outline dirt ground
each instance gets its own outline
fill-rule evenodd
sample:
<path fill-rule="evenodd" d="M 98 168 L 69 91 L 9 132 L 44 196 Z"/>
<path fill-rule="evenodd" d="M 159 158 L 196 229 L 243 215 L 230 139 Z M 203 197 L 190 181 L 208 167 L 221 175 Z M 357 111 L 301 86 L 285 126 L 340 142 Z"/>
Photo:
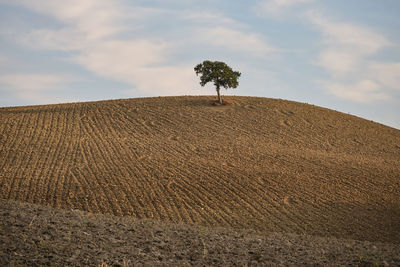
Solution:
<path fill-rule="evenodd" d="M 340 266 L 398 266 L 400 262 L 400 245 L 342 239 L 315 237 L 307 235 L 299 235 L 238 230 L 162 223 L 149 220 L 141 220 L 125 217 L 108 216 L 77 211 L 59 210 L 43 206 L 0 200 L 0 266 L 164 266 L 268 266 L 297 266 L 301 265 Z"/>
<path fill-rule="evenodd" d="M 0 198 L 47 206 L 158 221 L 162 223 L 175 223 L 209 228 L 217 227 L 333 238 L 400 244 L 400 130 L 336 111 L 301 103 L 276 99 L 249 97 L 228 97 L 233 105 L 213 106 L 214 97 L 202 96 L 145 98 L 39 106 L 0 108 Z"/>

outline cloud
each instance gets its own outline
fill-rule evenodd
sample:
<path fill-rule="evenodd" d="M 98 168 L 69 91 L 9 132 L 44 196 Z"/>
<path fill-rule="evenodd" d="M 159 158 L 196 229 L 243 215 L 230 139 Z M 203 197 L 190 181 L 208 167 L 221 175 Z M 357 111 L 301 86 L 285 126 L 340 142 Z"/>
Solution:
<path fill-rule="evenodd" d="M 164 66 L 166 67 L 144 68 L 138 69 L 135 73 L 135 83 L 141 91 L 148 92 L 154 92 L 154 88 L 157 88 L 156 95 L 177 95 L 198 94 L 202 94 L 205 92 L 198 85 L 198 81 L 196 76 L 194 74 L 192 66 Z"/>
<path fill-rule="evenodd" d="M 347 23 L 340 23 L 329 20 L 320 13 L 316 11 L 309 11 L 306 16 L 313 25 L 324 35 L 324 45 L 333 46 L 337 48 L 352 50 L 350 52 L 355 52 L 359 55 L 369 55 L 375 53 L 383 48 L 391 45 L 391 43 L 383 36 L 367 28 Z"/>
<path fill-rule="evenodd" d="M 0 76 L 0 84 L 4 85 L 0 87 L 0 91 L 6 91 L 15 97 L 21 100 L 28 101 L 36 103 L 47 103 L 55 101 L 55 97 L 51 96 L 51 92 L 54 92 L 62 84 L 71 82 L 71 79 L 61 75 L 54 75 L 32 74 L 9 74 Z"/>
<path fill-rule="evenodd" d="M 62 76 L 52 75 L 30 74 L 11 74 L 9 75 L 4 75 L 0 76 L 0 83 L 2 83 L 13 88 L 19 88 L 23 90 L 33 90 L 38 91 L 52 88 L 53 87 L 68 80 Z"/>
<path fill-rule="evenodd" d="M 121 1 L 91 0 L 82 1 L 78 0 L 71 0 L 67 2 L 60 1 L 38 0 L 34 1 L 26 0 L 14 0 L 12 1 L 8 1 L 8 3 L 25 7 L 39 13 L 49 15 L 68 25 L 69 25 L 79 32 L 87 34 L 87 39 L 97 39 L 115 34 L 119 32 L 124 28 L 121 20 L 124 16 L 121 17 L 121 14 L 127 14 L 128 11 L 118 4 Z"/>
<path fill-rule="evenodd" d="M 77 50 L 96 42 L 113 38 L 127 29 L 126 21 L 141 16 L 137 15 L 132 15 L 130 8 L 122 6 L 121 1 L 89 0 L 84 1 L 74 0 L 66 2 L 42 0 L 33 1 L 21 0 L 17 0 L 11 4 L 17 4 L 30 9 L 36 12 L 50 16 L 62 23 L 59 29 L 42 29 L 34 30 L 25 36 L 21 36 L 20 41 L 24 44 L 38 48 L 62 50 L 62 51 Z M 145 10 L 138 10 L 132 14 L 145 13 Z"/>
<path fill-rule="evenodd" d="M 184 29 L 186 36 L 186 41 L 189 42 L 195 46 L 200 46 L 205 49 L 210 48 L 216 48 L 223 52 L 227 51 L 242 55 L 260 57 L 262 58 L 271 53 L 280 51 L 269 43 L 263 35 L 250 31 L 247 25 L 238 22 L 217 12 L 203 11 L 197 12 L 189 11 L 180 18 L 185 25 L 190 25 L 189 28 Z"/>
<path fill-rule="evenodd" d="M 374 77 L 378 82 L 387 88 L 391 88 L 400 91 L 400 62 L 394 63 L 390 63 L 374 62 L 369 64 L 368 69 L 368 76 Z"/>
<path fill-rule="evenodd" d="M 70 57 L 70 61 L 79 64 L 88 70 L 100 76 L 113 80 L 127 83 L 138 90 L 152 94 L 156 92 L 174 94 L 180 92 L 188 92 L 187 89 L 192 87 L 194 78 L 192 67 L 172 66 L 167 62 L 171 46 L 167 41 L 157 40 L 120 37 L 119 34 L 140 28 L 141 19 L 153 15 L 160 14 L 161 10 L 141 7 L 127 7 L 120 1 L 93 0 L 83 1 L 74 0 L 66 2 L 58 2 L 41 0 L 37 1 L 27 1 L 17 0 L 14 4 L 18 4 L 35 11 L 55 18 L 63 24 L 60 29 L 44 29 L 34 30 L 25 36 L 20 36 L 19 40 L 23 45 L 39 49 L 49 49 L 74 52 Z M 189 77 L 188 70 L 192 71 Z"/>
<path fill-rule="evenodd" d="M 195 23 L 199 23 L 203 25 L 207 25 L 210 24 L 214 26 L 218 25 L 233 26 L 237 26 L 241 25 L 232 19 L 227 17 L 222 14 L 214 12 L 206 11 L 197 11 L 195 12 L 191 11 L 193 12 L 188 12 L 183 15 L 182 19 L 191 24 Z"/>
<path fill-rule="evenodd" d="M 319 58 L 316 64 L 323 67 L 329 72 L 334 75 L 346 75 L 359 69 L 361 62 L 360 56 L 355 53 L 351 53 L 351 51 L 347 51 L 344 49 L 336 48 L 327 48 L 320 52 Z"/>
<path fill-rule="evenodd" d="M 272 13 L 278 13 L 284 9 L 290 8 L 297 5 L 309 3 L 313 2 L 315 0 L 260 0 L 256 5 L 256 9 L 257 13 L 265 12 Z"/>
<path fill-rule="evenodd" d="M 374 32 L 367 28 L 355 25 L 343 23 L 339 23 L 331 21 L 316 11 L 307 12 L 307 17 L 309 20 L 323 35 L 322 44 L 323 48 L 317 61 L 317 65 L 320 65 L 333 75 L 345 75 L 360 71 L 365 65 L 367 63 L 368 57 L 385 48 L 392 44 L 384 37 Z"/>
<path fill-rule="evenodd" d="M 214 28 L 199 29 L 196 35 L 199 39 L 198 42 L 203 42 L 207 44 L 231 50 L 232 51 L 239 52 L 259 57 L 263 57 L 272 52 L 278 51 L 266 42 L 262 36 L 254 33 L 246 33 L 231 28 L 225 27 L 216 27 Z"/>
<path fill-rule="evenodd" d="M 108 79 L 125 83 L 136 90 L 146 94 L 156 95 L 167 94 L 191 94 L 199 92 L 197 78 L 194 73 L 193 68 L 194 62 L 189 62 L 178 64 L 173 61 L 173 56 L 181 53 L 182 46 L 186 51 L 189 46 L 195 43 L 196 47 L 208 48 L 213 47 L 220 51 L 232 51 L 238 54 L 256 57 L 263 57 L 276 50 L 260 35 L 248 31 L 244 26 L 221 14 L 208 11 L 192 12 L 194 11 L 183 12 L 174 10 L 128 6 L 125 1 L 89 0 L 85 1 L 75 0 L 65 2 L 42 0 L 34 1 L 22 0 L 8 1 L 12 5 L 19 5 L 34 11 L 54 18 L 60 23 L 57 28 L 34 29 L 30 33 L 19 36 L 20 43 L 26 47 L 47 50 L 63 51 L 71 62 L 76 63 L 95 74 Z M 184 36 L 178 43 L 175 38 L 168 36 L 170 29 L 156 35 L 152 34 L 153 29 L 151 23 L 146 23 L 165 19 L 159 14 L 163 14 L 180 22 L 186 22 L 178 35 Z"/>
<path fill-rule="evenodd" d="M 370 103 L 379 100 L 390 100 L 391 98 L 389 94 L 382 90 L 381 85 L 373 81 L 369 80 L 363 80 L 355 83 L 345 83 L 325 82 L 321 83 L 330 91 L 328 92 L 339 98 L 350 100 L 357 102 L 364 103 Z"/>
<path fill-rule="evenodd" d="M 168 43 L 162 42 L 157 43 L 144 40 L 136 40 L 134 41 L 109 41 L 100 43 L 83 51 L 77 56 L 73 60 L 83 66 L 87 69 L 101 76 L 133 85 L 139 90 L 143 92 L 156 92 L 159 94 L 179 94 L 188 93 L 195 83 L 192 66 L 181 66 L 181 67 L 165 65 L 166 52 L 169 48 Z"/>
<path fill-rule="evenodd" d="M 372 56 L 388 47 L 392 46 L 391 42 L 381 35 L 367 28 L 347 23 L 340 23 L 332 21 L 316 11 L 309 11 L 306 16 L 315 28 L 322 33 L 323 37 L 320 44 L 321 48 L 318 58 L 313 62 L 327 71 L 332 80 L 322 83 L 329 93 L 337 97 L 351 101 L 369 103 L 375 101 L 381 101 L 390 99 L 388 89 L 398 89 L 400 85 L 398 76 L 399 72 L 399 63 L 377 62 L 371 59 Z"/>
<path fill-rule="evenodd" d="M 84 48 L 79 55 L 73 58 L 73 60 L 91 70 L 98 70 L 98 72 L 105 76 L 114 76 L 119 79 L 128 80 L 130 79 L 123 76 L 126 72 L 130 73 L 132 69 L 136 69 L 142 67 L 149 67 L 163 62 L 164 54 L 168 46 L 165 42 L 153 42 L 146 40 L 129 40 L 125 41 L 115 40 L 104 41 Z M 106 69 L 106 72 L 101 70 Z"/>

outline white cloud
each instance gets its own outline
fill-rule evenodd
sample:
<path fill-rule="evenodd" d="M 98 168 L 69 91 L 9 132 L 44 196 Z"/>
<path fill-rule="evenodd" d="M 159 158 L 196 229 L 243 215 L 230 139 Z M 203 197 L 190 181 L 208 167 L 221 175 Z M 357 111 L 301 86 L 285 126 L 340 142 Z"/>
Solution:
<path fill-rule="evenodd" d="M 169 48 L 167 43 L 156 43 L 144 40 L 138 41 L 113 41 L 103 42 L 82 52 L 79 56 L 75 57 L 74 60 L 89 70 L 101 76 L 134 85 L 139 90 L 143 92 L 157 92 L 157 94 L 181 94 L 188 93 L 195 83 L 195 78 L 192 66 L 184 66 L 180 67 L 174 66 L 162 66 L 164 62 L 166 52 Z"/>
<path fill-rule="evenodd" d="M 198 12 L 191 12 L 185 13 L 182 17 L 182 19 L 187 21 L 190 23 L 200 23 L 203 25 L 211 24 L 212 25 L 219 25 L 236 26 L 240 25 L 240 24 L 230 18 L 227 17 L 222 14 L 213 12 L 207 12 L 202 11 Z"/>
<path fill-rule="evenodd" d="M 28 101 L 36 103 L 49 103 L 53 102 L 56 98 L 52 96 L 51 92 L 54 92 L 62 84 L 70 82 L 71 80 L 65 76 L 59 75 L 28 74 L 9 74 L 0 76 L 0 82 L 3 86 L 0 87 L 0 90 L 10 92 L 10 94 L 16 97 L 21 100 Z"/>
<path fill-rule="evenodd" d="M 171 94 L 186 92 L 192 87 L 195 76 L 192 67 L 178 67 L 168 65 L 167 59 L 171 46 L 164 41 L 145 39 L 121 39 L 117 36 L 126 29 L 125 23 L 129 25 L 129 31 L 139 27 L 140 21 L 144 16 L 159 14 L 161 10 L 138 7 L 133 8 L 126 6 L 120 1 L 90 0 L 86 1 L 74 0 L 66 2 L 58 2 L 42 0 L 34 1 L 27 1 L 19 0 L 11 4 L 18 4 L 31 9 L 37 12 L 52 16 L 62 23 L 62 28 L 56 30 L 50 29 L 35 30 L 25 36 L 20 37 L 20 42 L 26 46 L 42 49 L 51 49 L 63 51 L 74 51 L 71 61 L 80 64 L 85 68 L 100 76 L 134 85 L 138 90 L 152 94 L 156 93 Z"/>
<path fill-rule="evenodd" d="M 26 45 L 32 46 L 38 48 L 64 50 L 70 50 L 79 49 L 91 43 L 103 40 L 115 36 L 126 28 L 124 24 L 124 18 L 131 16 L 128 11 L 118 4 L 121 1 L 89 0 L 84 1 L 74 0 L 66 2 L 42 0 L 33 1 L 23 0 L 16 0 L 11 4 L 17 4 L 35 11 L 55 18 L 62 23 L 62 27 L 57 30 L 51 29 L 43 29 L 35 30 L 26 36 L 21 36 L 20 40 Z"/>
<path fill-rule="evenodd" d="M 347 23 L 340 23 L 331 21 L 316 11 L 310 11 L 307 15 L 308 19 L 322 32 L 325 37 L 323 41 L 326 45 L 336 47 L 334 48 L 348 49 L 348 52 L 356 53 L 361 56 L 375 53 L 383 48 L 391 45 L 391 43 L 383 36 L 367 28 Z"/>
<path fill-rule="evenodd" d="M 266 42 L 262 36 L 254 33 L 247 33 L 230 28 L 226 27 L 214 27 L 216 28 L 199 29 L 196 35 L 199 42 L 203 42 L 207 44 L 216 46 L 231 50 L 236 52 L 240 52 L 259 57 L 263 57 L 273 52 L 278 50 L 274 48 Z"/>
<path fill-rule="evenodd" d="M 278 13 L 284 9 L 292 7 L 300 4 L 304 4 L 313 2 L 315 0 L 259 0 L 256 6 L 256 12 L 260 14 L 262 12 L 274 13 Z"/>
<path fill-rule="evenodd" d="M 165 66 L 167 67 L 144 68 L 138 69 L 135 73 L 135 83 L 141 91 L 148 92 L 152 92 L 156 91 L 156 95 L 176 95 L 199 94 L 204 94 L 204 91 L 199 87 L 197 78 L 194 74 L 193 67 L 191 66 Z"/>
<path fill-rule="evenodd" d="M 97 44 L 93 44 L 84 49 L 82 49 L 80 54 L 73 59 L 90 70 L 98 70 L 101 75 L 127 80 L 123 75 L 128 72 L 129 74 L 134 69 L 142 67 L 149 67 L 156 64 L 162 63 L 165 55 L 164 54 L 168 47 L 167 43 L 157 43 L 146 40 L 130 40 L 126 41 L 113 40 L 109 41 L 104 41 Z M 103 69 L 108 69 L 105 71 L 100 71 Z"/>
<path fill-rule="evenodd" d="M 400 91 L 400 62 L 394 63 L 381 63 L 375 62 L 368 65 L 368 76 L 373 77 L 381 84 L 385 87 L 388 88 L 395 89 Z"/>
<path fill-rule="evenodd" d="M 329 90 L 329 92 L 333 95 L 339 98 L 362 103 L 369 103 L 373 102 L 377 100 L 390 100 L 390 95 L 383 91 L 380 85 L 374 81 L 368 80 L 364 80 L 354 83 L 345 83 L 325 82 L 321 83 Z"/>
<path fill-rule="evenodd" d="M 346 23 L 339 23 L 328 19 L 315 11 L 311 11 L 306 16 L 313 25 L 322 33 L 323 37 L 321 44 L 321 50 L 315 64 L 324 68 L 330 75 L 333 81 L 327 81 L 323 83 L 328 90 L 329 93 L 343 99 L 367 103 L 374 101 L 380 101 L 390 99 L 387 89 L 400 88 L 399 79 L 397 75 L 399 74 L 399 63 L 381 63 L 371 60 L 370 57 L 392 45 L 385 37 L 365 27 Z"/>
<path fill-rule="evenodd" d="M 29 47 L 36 49 L 47 49 L 63 51 L 78 51 L 88 46 L 89 44 L 86 34 L 78 31 L 73 28 L 69 27 L 58 30 L 48 30 L 46 29 L 34 30 L 27 34 L 17 37 L 20 44 Z"/>
<path fill-rule="evenodd" d="M 250 31 L 247 26 L 219 13 L 213 12 L 203 12 L 189 12 L 181 17 L 186 25 L 191 25 L 188 31 L 187 38 L 186 40 L 196 45 L 200 45 L 206 48 L 213 47 L 226 51 L 226 50 L 250 56 L 263 57 L 273 52 L 277 52 L 279 50 L 273 47 L 266 39 L 263 35 Z"/>
<path fill-rule="evenodd" d="M 353 53 L 341 49 L 335 48 L 327 48 L 320 52 L 319 58 L 317 62 L 316 61 L 317 65 L 324 67 L 327 71 L 334 75 L 346 75 L 359 69 L 361 61 L 359 56 Z"/>
<path fill-rule="evenodd" d="M 30 74 L 10 74 L 8 75 L 4 75 L 0 76 L 0 83 L 2 83 L 13 88 L 19 88 L 23 90 L 33 90 L 38 91 L 52 88 L 68 80 L 62 76 L 52 75 Z"/>
<path fill-rule="evenodd" d="M 122 26 L 118 24 L 121 22 L 120 15 L 127 12 L 119 3 L 121 1 L 93 0 L 87 0 L 83 1 L 77 0 L 70 0 L 67 2 L 60 1 L 38 0 L 33 1 L 27 0 L 14 0 L 12 1 L 7 1 L 11 4 L 16 4 L 30 9 L 34 11 L 54 17 L 63 22 L 77 27 L 93 36 L 106 36 L 108 33 L 113 34 Z M 96 27 L 101 26 L 100 29 Z"/>
<path fill-rule="evenodd" d="M 384 37 L 374 32 L 367 28 L 350 24 L 333 22 L 322 16 L 319 12 L 312 11 L 307 14 L 307 17 L 312 24 L 322 33 L 324 37 L 321 44 L 323 47 L 318 59 L 317 64 L 325 68 L 332 76 L 354 74 L 354 72 L 360 72 L 365 66 L 369 56 L 391 45 L 391 43 Z"/>
<path fill-rule="evenodd" d="M 67 2 L 42 0 L 34 1 L 20 0 L 8 2 L 22 6 L 57 19 L 61 24 L 58 29 L 36 29 L 19 37 L 21 43 L 27 47 L 41 49 L 51 49 L 59 51 L 74 52 L 69 55 L 72 62 L 77 63 L 99 76 L 129 84 L 132 88 L 151 95 L 164 94 L 190 94 L 199 92 L 198 80 L 194 73 L 192 63 L 178 65 L 171 63 L 171 53 L 179 53 L 178 49 L 194 42 L 207 47 L 214 46 L 218 49 L 231 51 L 247 55 L 262 57 L 275 50 L 261 35 L 238 29 L 244 26 L 227 17 L 220 14 L 206 11 L 198 13 L 156 9 L 127 6 L 124 1 L 90 0 L 85 1 L 73 0 Z M 175 39 L 170 41 L 162 34 L 149 38 L 142 28 L 152 18 L 164 12 L 170 16 L 175 16 L 178 20 L 188 22 L 184 30 L 187 34 L 184 39 L 177 43 Z M 136 33 L 136 29 L 142 29 L 140 37 Z"/>

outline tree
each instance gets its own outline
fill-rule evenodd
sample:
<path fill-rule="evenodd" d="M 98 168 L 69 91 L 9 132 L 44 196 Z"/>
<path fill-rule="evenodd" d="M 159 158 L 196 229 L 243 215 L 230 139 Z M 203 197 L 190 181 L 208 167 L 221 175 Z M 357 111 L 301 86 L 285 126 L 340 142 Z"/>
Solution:
<path fill-rule="evenodd" d="M 236 88 L 238 85 L 238 78 L 240 77 L 241 73 L 233 70 L 227 65 L 223 62 L 216 61 L 214 62 L 206 60 L 202 63 L 197 65 L 194 69 L 197 75 L 201 74 L 200 75 L 200 85 L 203 86 L 209 82 L 213 82 L 216 88 L 219 103 L 222 104 L 222 101 L 220 93 L 220 88 L 223 87 L 226 89 L 231 88 Z"/>

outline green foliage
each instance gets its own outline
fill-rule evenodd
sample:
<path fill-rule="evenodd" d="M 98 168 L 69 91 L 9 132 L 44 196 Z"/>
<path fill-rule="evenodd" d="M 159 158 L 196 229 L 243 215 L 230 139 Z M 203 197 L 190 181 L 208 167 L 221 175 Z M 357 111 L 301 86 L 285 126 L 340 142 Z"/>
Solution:
<path fill-rule="evenodd" d="M 197 65 L 194 69 L 197 75 L 201 74 L 200 75 L 200 85 L 203 86 L 209 82 L 213 82 L 218 92 L 220 87 L 224 87 L 225 89 L 230 88 L 236 88 L 238 85 L 238 79 L 242 73 L 235 71 L 233 71 L 232 68 L 227 65 L 223 62 L 216 61 L 214 62 L 206 60 L 202 63 Z"/>

